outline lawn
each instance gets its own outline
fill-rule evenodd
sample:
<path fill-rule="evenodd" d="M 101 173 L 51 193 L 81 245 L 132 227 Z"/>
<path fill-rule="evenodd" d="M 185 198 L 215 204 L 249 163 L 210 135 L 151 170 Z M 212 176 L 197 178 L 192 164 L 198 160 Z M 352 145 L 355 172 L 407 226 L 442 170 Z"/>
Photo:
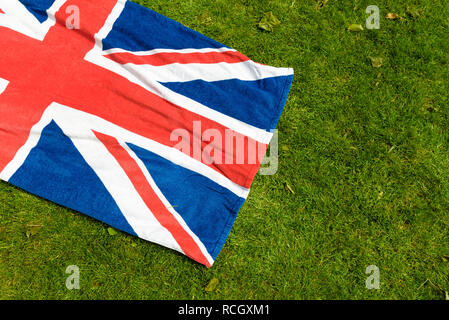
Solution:
<path fill-rule="evenodd" d="M 449 56 L 449 4 L 442 0 L 337 1 L 295 0 L 142 0 L 136 1 L 244 53 L 257 62 L 295 69 L 295 78 L 290 96 L 279 124 L 279 171 L 273 176 L 257 175 L 248 200 L 243 207 L 225 246 L 212 268 L 208 269 L 175 252 L 122 233 L 110 235 L 105 224 L 31 195 L 6 183 L 0 182 L 0 299 L 445 299 L 445 292 L 449 291 Z M 367 6 L 375 4 L 381 9 L 380 30 L 348 31 L 349 24 L 365 24 Z M 80 267 L 80 290 L 67 291 L 65 270 L 70 264 Z M 376 265 L 380 271 L 380 290 L 368 290 L 365 285 L 368 265 Z M 265 13 L 271 11 L 282 22 L 271 33 L 256 28 Z M 218 278 L 218 286 L 211 292 L 205 290 L 210 280 Z M 369 57 L 381 58 L 381 66 L 374 67 Z M 386 19 L 387 13 L 397 13 L 401 18 Z"/>

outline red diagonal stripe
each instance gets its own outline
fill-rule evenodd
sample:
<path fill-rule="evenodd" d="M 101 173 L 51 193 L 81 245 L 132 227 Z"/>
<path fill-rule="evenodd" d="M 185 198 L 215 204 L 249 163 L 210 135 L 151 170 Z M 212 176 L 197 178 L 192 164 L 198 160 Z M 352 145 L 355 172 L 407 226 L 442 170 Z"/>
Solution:
<path fill-rule="evenodd" d="M 1 8 L 0 9 L 0 14 L 4 14 L 4 10 L 3 12 Z"/>
<path fill-rule="evenodd" d="M 209 267 L 211 265 L 195 241 L 168 210 L 156 194 L 147 180 L 136 162 L 123 147 L 119 144 L 117 140 L 113 137 L 96 132 L 94 132 L 96 136 L 105 146 L 118 162 L 130 180 L 142 199 L 158 221 L 165 228 L 170 232 L 185 254 L 196 261 Z"/>
<path fill-rule="evenodd" d="M 225 63 L 237 63 L 251 60 L 241 53 L 233 51 L 227 51 L 225 52 L 192 53 L 160 53 L 149 55 L 140 56 L 129 53 L 115 53 L 107 55 L 106 57 L 121 64 L 132 63 L 138 65 L 143 65 L 145 64 L 155 66 L 162 66 L 175 63 L 182 64 L 200 63 L 202 64 Z"/>

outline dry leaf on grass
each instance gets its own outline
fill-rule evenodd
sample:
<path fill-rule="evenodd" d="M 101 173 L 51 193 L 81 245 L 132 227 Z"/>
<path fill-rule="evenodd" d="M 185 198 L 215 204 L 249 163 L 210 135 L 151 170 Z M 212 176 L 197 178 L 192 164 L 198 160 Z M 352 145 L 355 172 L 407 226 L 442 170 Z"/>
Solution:
<path fill-rule="evenodd" d="M 350 26 L 349 24 L 348 30 L 354 32 L 359 32 L 364 30 L 363 26 L 360 24 L 351 24 Z"/>
<path fill-rule="evenodd" d="M 266 13 L 260 22 L 259 21 L 258 27 L 263 30 L 268 32 L 272 32 L 274 31 L 274 27 L 280 24 L 282 24 L 281 23 L 273 13 L 274 12 L 269 12 L 267 13 Z"/>
<path fill-rule="evenodd" d="M 386 15 L 386 19 L 393 20 L 399 19 L 401 17 L 398 14 L 394 13 L 389 13 Z"/>

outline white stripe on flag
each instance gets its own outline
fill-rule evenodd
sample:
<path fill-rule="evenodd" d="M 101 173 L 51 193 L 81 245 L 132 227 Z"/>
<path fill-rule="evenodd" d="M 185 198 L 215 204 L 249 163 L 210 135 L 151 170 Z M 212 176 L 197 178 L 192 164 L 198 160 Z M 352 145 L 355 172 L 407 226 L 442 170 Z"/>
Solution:
<path fill-rule="evenodd" d="M 7 86 L 8 86 L 9 83 L 10 82 L 4 79 L 0 78 L 0 94 L 1 94 L 5 91 Z"/>
<path fill-rule="evenodd" d="M 228 52 L 237 52 L 236 50 L 230 48 L 224 47 L 222 48 L 214 48 L 192 49 L 182 49 L 178 50 L 172 49 L 156 49 L 148 51 L 142 51 L 132 52 L 120 48 L 116 48 L 103 51 L 102 54 L 105 55 L 120 53 L 130 53 L 137 56 L 150 56 L 155 54 L 166 53 L 179 53 L 183 54 L 198 53 L 208 53 L 215 52 L 219 53 Z"/>
<path fill-rule="evenodd" d="M 132 73 L 142 75 L 151 75 L 151 78 L 160 82 L 185 82 L 197 80 L 210 81 L 208 82 L 236 79 L 244 81 L 254 81 L 274 77 L 293 75 L 293 69 L 287 68 L 277 68 L 258 64 L 252 61 L 247 61 L 236 63 L 225 63 L 227 62 L 205 64 L 197 63 L 181 64 L 175 63 L 162 66 L 138 65 L 128 63 L 121 66 L 127 69 Z"/>

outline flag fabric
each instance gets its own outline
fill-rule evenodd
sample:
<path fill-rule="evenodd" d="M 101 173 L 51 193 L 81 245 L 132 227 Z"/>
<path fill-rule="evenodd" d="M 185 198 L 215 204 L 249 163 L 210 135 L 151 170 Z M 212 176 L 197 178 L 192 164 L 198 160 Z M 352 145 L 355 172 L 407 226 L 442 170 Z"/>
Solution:
<path fill-rule="evenodd" d="M 240 208 L 244 202 L 285 104 L 293 80 L 293 69 L 277 68 L 256 63 L 240 53 L 138 4 L 124 0 L 0 0 L 0 133 L 0 178 L 31 193 L 90 216 L 128 233 L 178 251 L 210 268 L 226 240 Z"/>

